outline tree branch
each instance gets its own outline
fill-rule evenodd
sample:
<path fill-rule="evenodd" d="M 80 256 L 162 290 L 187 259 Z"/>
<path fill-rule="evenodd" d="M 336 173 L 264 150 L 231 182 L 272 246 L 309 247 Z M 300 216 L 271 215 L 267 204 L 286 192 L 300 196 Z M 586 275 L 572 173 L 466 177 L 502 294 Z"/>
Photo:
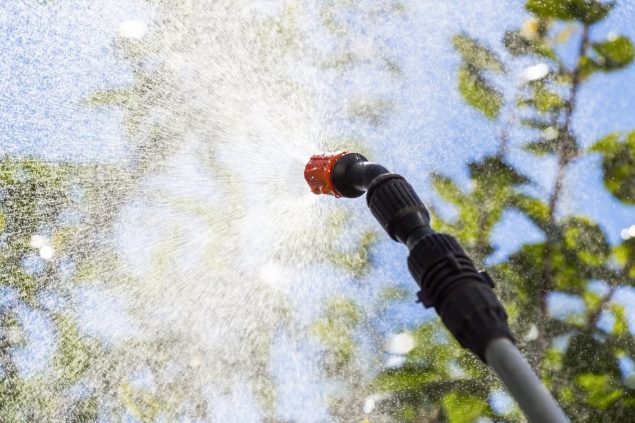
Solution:
<path fill-rule="evenodd" d="M 546 299 L 549 291 L 553 289 L 553 267 L 552 256 L 556 241 L 557 227 L 557 218 L 556 214 L 564 183 L 567 165 L 572 161 L 575 150 L 571 147 L 576 144 L 571 131 L 572 119 L 576 104 L 577 95 L 581 80 L 581 60 L 585 55 L 589 41 L 589 25 L 584 25 L 577 57 L 577 64 L 572 73 L 572 79 L 569 97 L 564 109 L 564 120 L 559 132 L 565 137 L 560 144 L 558 154 L 558 167 L 553 191 L 550 196 L 548 204 L 549 208 L 549 221 L 543 261 L 542 276 L 542 285 L 539 292 L 540 313 L 539 318 L 537 345 L 537 363 L 541 362 L 546 346 L 545 331 L 548 315 Z"/>

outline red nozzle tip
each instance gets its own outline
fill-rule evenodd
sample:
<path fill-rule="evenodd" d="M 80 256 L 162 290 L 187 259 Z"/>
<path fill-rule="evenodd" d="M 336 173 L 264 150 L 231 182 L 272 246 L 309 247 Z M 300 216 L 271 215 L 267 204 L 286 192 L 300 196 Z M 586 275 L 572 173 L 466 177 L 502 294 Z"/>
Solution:
<path fill-rule="evenodd" d="M 346 151 L 338 153 L 331 153 L 312 155 L 304 170 L 304 177 L 313 193 L 317 195 L 322 194 L 332 195 L 336 197 L 341 197 L 341 194 L 336 191 L 331 178 L 331 174 L 333 167 L 338 159 L 342 156 L 347 153 Z"/>

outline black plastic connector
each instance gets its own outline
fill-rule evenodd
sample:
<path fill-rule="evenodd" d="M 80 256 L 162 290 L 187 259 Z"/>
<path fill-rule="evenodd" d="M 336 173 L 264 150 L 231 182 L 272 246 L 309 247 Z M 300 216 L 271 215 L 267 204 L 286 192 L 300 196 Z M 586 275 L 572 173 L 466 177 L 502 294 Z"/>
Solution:
<path fill-rule="evenodd" d="M 514 340 L 507 322 L 507 315 L 504 308 L 497 298 L 493 290 L 494 285 L 489 275 L 477 271 L 472 261 L 453 237 L 445 234 L 434 233 L 424 236 L 415 243 L 411 249 L 408 261 L 409 270 L 421 289 L 417 296 L 426 307 L 434 307 L 446 326 L 464 348 L 468 348 L 484 361 L 486 346 L 494 339 L 503 337 Z"/>
<path fill-rule="evenodd" d="M 380 165 L 369 161 L 362 155 L 358 153 L 347 153 L 338 159 L 333 168 L 331 176 L 333 184 L 338 192 L 343 196 L 349 198 L 354 198 L 362 196 L 374 179 L 381 175 L 390 173 L 387 169 Z"/>
<path fill-rule="evenodd" d="M 372 213 L 393 240 L 409 245 L 409 239 L 415 232 L 419 236 L 433 232 L 429 225 L 430 218 L 427 210 L 410 184 L 400 175 L 387 173 L 377 177 L 369 184 L 367 196 L 367 203 Z"/>

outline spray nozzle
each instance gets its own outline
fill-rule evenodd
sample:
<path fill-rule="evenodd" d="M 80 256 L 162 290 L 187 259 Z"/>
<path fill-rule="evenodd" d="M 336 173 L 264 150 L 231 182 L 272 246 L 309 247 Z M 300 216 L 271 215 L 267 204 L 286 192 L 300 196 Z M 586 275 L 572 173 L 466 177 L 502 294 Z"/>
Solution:
<path fill-rule="evenodd" d="M 345 150 L 344 152 L 334 153 L 328 153 L 312 155 L 304 170 L 304 177 L 313 193 L 317 195 L 321 194 L 332 195 L 336 197 L 341 197 L 342 195 L 338 192 L 333 183 L 333 180 L 331 175 L 334 167 L 338 159 L 347 153 Z"/>
<path fill-rule="evenodd" d="M 358 153 L 349 153 L 345 151 L 340 153 L 326 153 L 312 156 L 305 168 L 304 176 L 313 193 L 333 195 L 339 197 L 357 198 L 365 193 L 373 180 L 378 176 L 389 173 L 383 166 L 370 162 L 362 155 Z"/>

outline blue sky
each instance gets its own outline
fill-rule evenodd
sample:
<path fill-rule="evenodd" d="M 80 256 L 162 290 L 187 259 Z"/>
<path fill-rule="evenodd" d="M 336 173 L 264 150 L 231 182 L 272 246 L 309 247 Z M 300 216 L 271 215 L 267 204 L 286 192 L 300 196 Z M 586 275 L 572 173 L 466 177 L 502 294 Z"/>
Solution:
<path fill-rule="evenodd" d="M 125 161 L 128 141 L 120 128 L 123 112 L 113 108 L 88 108 L 81 102 L 98 89 L 126 86 L 131 80 L 131 70 L 113 49 L 113 39 L 121 22 L 130 19 L 151 20 L 152 12 L 141 2 L 122 0 L 60 1 L 47 5 L 31 2 L 5 1 L 0 7 L 0 39 L 4 40 L 0 60 L 0 154 L 35 155 L 45 160 L 105 161 L 114 162 Z M 380 40 L 403 67 L 402 78 L 392 79 L 363 67 L 348 74 L 342 79 L 325 77 L 322 87 L 314 87 L 326 99 L 362 92 L 388 96 L 394 100 L 396 109 L 381 128 L 355 127 L 351 131 L 370 145 L 373 158 L 409 178 L 419 190 L 424 201 L 436 200 L 430 191 L 426 175 L 435 170 L 466 181 L 465 163 L 495 149 L 497 128 L 465 104 L 457 92 L 455 75 L 459 60 L 450 43 L 451 36 L 463 30 L 505 55 L 499 42 L 505 29 L 518 27 L 527 16 L 519 1 L 467 0 L 451 1 L 406 1 L 408 12 L 403 18 L 368 28 L 361 21 L 360 43 Z M 574 129 L 585 147 L 609 132 L 635 130 L 635 66 L 614 74 L 594 76 L 580 91 L 579 103 L 583 105 L 574 116 Z M 588 157 L 573 166 L 567 181 L 562 211 L 581 213 L 600 221 L 612 242 L 618 242 L 620 230 L 635 223 L 635 208 L 618 204 L 602 187 L 596 157 Z M 495 231 L 494 240 L 499 249 L 495 258 L 500 259 L 526 241 L 541 239 L 527 221 L 510 212 Z M 379 266 L 372 279 L 401 281 L 414 291 L 404 264 L 404 251 L 383 237 L 375 256 Z M 603 39 L 613 32 L 635 38 L 635 1 L 621 1 L 608 20 L 593 32 L 593 39 Z M 514 163 L 548 188 L 553 180 L 554 163 L 535 160 L 517 149 L 510 154 Z M 430 317 L 430 313 L 423 313 L 419 305 L 397 307 L 390 319 L 382 324 L 387 331 L 407 327 Z M 286 362 L 298 365 L 284 369 L 289 374 L 301 373 L 300 357 L 308 352 L 300 349 L 282 355 L 276 365 Z M 314 382 L 308 384 L 302 402 L 314 416 L 320 416 L 319 398 L 305 399 L 316 394 Z M 618 295 L 628 305 L 631 330 L 635 330 L 635 296 L 632 290 L 626 290 Z M 81 292 L 86 298 L 85 321 L 95 324 L 89 316 L 95 292 Z M 49 330 L 36 315 L 31 326 Z M 291 410 L 300 406 L 289 399 L 283 408 Z M 528 134 L 516 130 L 517 139 L 527 140 Z M 513 84 L 502 86 L 508 96 L 513 92 Z M 256 411 L 244 408 L 245 415 L 252 416 Z M 560 305 L 576 307 L 563 298 Z M 511 68 L 512 73 L 522 71 L 521 65 Z M 562 52 L 572 53 L 570 45 Z M 93 330 L 108 332 L 108 327 Z M 248 394 L 237 392 L 238 399 Z"/>

